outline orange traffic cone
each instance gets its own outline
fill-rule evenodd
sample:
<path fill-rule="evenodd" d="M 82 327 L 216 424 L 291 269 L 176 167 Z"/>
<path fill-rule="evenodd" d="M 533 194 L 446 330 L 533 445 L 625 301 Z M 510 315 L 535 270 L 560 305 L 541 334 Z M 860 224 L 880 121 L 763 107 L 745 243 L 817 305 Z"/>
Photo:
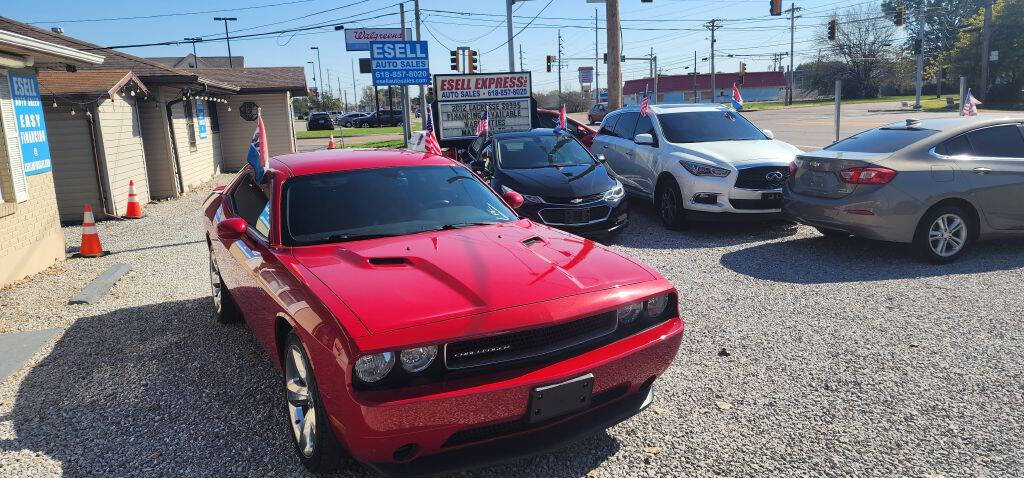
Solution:
<path fill-rule="evenodd" d="M 333 132 L 330 136 L 330 139 L 327 146 L 327 149 L 335 149 L 335 142 L 333 136 Z"/>
<path fill-rule="evenodd" d="M 125 218 L 135 219 L 143 217 L 142 209 L 138 201 L 134 185 L 134 181 L 130 180 L 128 195 L 128 201 L 125 214 Z"/>
<path fill-rule="evenodd" d="M 81 246 L 78 254 L 83 257 L 98 257 L 103 255 L 103 252 L 99 237 L 96 230 L 94 216 L 90 205 L 86 203 L 85 207 L 82 228 Z"/>

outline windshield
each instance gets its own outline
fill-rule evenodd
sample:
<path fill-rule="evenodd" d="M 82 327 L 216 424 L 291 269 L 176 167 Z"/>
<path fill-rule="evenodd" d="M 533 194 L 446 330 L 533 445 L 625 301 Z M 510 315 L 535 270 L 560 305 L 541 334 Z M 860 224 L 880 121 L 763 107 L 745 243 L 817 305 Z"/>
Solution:
<path fill-rule="evenodd" d="M 658 114 L 657 118 L 664 133 L 665 139 L 672 143 L 689 143 L 722 141 L 763 140 L 768 139 L 760 130 L 741 115 L 735 112 L 723 110 L 709 111 L 681 112 Z"/>
<path fill-rule="evenodd" d="M 876 153 L 892 153 L 938 132 L 932 129 L 878 128 L 855 134 L 823 149 L 832 151 Z"/>
<path fill-rule="evenodd" d="M 282 236 L 286 245 L 306 245 L 404 235 L 427 231 L 512 221 L 519 218 L 493 192 L 468 170 L 454 166 L 411 166 L 345 171 L 298 177 L 285 182 L 282 200 Z"/>
<path fill-rule="evenodd" d="M 583 165 L 588 166 L 596 164 L 588 151 L 570 135 L 550 135 L 546 134 L 499 139 L 497 160 L 501 168 L 508 169 L 518 169 Z"/>

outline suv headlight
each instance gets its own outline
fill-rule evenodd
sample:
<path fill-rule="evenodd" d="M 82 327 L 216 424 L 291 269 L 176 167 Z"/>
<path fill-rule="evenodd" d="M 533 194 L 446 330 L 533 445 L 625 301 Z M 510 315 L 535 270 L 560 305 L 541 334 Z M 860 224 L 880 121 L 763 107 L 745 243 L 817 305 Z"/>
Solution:
<path fill-rule="evenodd" d="M 428 368 L 433 362 L 437 355 L 438 347 L 433 345 L 428 346 L 418 347 L 402 350 L 400 354 L 400 359 L 402 367 L 405 371 L 412 373 L 420 372 Z"/>
<path fill-rule="evenodd" d="M 702 176 L 725 177 L 731 175 L 731 170 L 714 166 L 704 164 L 690 161 L 680 160 L 678 161 L 687 171 L 696 176 Z"/>
<path fill-rule="evenodd" d="M 390 352 L 385 352 L 381 353 L 373 354 L 363 356 L 356 360 L 354 369 L 357 377 L 364 382 L 369 383 L 377 382 L 384 378 L 393 368 L 395 361 L 394 353 Z"/>
<path fill-rule="evenodd" d="M 527 203 L 539 204 L 544 203 L 543 199 L 538 196 L 530 195 L 519 193 L 524 198 L 524 202 Z M 502 185 L 501 187 L 502 193 L 513 192 L 518 192 L 506 186 Z"/>
<path fill-rule="evenodd" d="M 621 199 L 625 196 L 625 192 L 622 184 L 617 179 L 615 185 L 611 189 L 604 193 L 604 200 L 613 202 Z"/>

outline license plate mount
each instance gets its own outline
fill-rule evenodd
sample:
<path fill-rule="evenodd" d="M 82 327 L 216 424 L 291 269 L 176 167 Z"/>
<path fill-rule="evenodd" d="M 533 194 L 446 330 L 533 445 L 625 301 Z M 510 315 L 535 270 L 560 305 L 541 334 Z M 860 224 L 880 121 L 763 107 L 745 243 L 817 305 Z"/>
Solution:
<path fill-rule="evenodd" d="M 583 209 L 571 209 L 566 211 L 566 222 L 572 224 L 588 222 L 590 219 L 590 210 L 585 208 Z"/>
<path fill-rule="evenodd" d="M 771 192 L 769 193 L 762 193 L 762 195 L 761 199 L 764 200 L 782 200 L 783 196 L 783 193 L 779 192 Z"/>
<path fill-rule="evenodd" d="M 587 374 L 570 380 L 556 384 L 534 388 L 531 393 L 528 411 L 529 417 L 529 423 L 536 423 L 545 421 L 590 407 L 594 381 L 594 374 Z"/>

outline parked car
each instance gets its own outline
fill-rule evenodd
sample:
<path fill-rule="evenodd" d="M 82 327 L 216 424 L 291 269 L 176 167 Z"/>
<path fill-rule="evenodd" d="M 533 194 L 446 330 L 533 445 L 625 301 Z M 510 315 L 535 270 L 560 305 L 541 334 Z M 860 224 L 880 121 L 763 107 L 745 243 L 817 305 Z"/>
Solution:
<path fill-rule="evenodd" d="M 340 126 L 339 122 L 341 117 L 344 113 L 340 111 L 336 110 L 328 112 L 332 119 L 332 120 L 336 126 Z"/>
<path fill-rule="evenodd" d="M 572 118 L 566 116 L 567 130 L 575 136 L 586 147 L 590 147 L 597 132 L 588 126 L 581 123 Z M 543 109 L 538 109 L 539 124 L 534 125 L 539 128 L 555 128 L 558 123 L 559 115 L 558 111 Z"/>
<path fill-rule="evenodd" d="M 459 467 L 531 453 L 604 429 L 639 412 L 653 401 L 653 384 L 675 358 L 684 332 L 675 288 L 655 270 L 607 247 L 521 218 L 514 210 L 524 199 L 512 191 L 499 196 L 464 165 L 444 157 L 391 150 L 326 150 L 273 157 L 265 181 L 257 182 L 249 165 L 225 188 L 216 188 L 204 205 L 215 319 L 223 323 L 244 319 L 283 375 L 281 417 L 299 460 L 314 473 L 329 470 L 343 452 L 391 475 L 440 472 L 447 462 Z"/>
<path fill-rule="evenodd" d="M 323 112 L 312 112 L 307 121 L 307 131 L 324 130 L 330 130 L 334 129 L 334 123 L 329 113 Z"/>
<path fill-rule="evenodd" d="M 668 228 L 680 228 L 690 219 L 716 220 L 729 219 L 781 219 L 782 187 L 789 172 L 789 165 L 800 149 L 775 139 L 770 130 L 760 130 L 740 114 L 728 108 L 716 105 L 680 105 L 651 105 L 648 115 L 640 115 L 638 106 L 631 106 L 612 112 L 604 119 L 591 148 L 594 153 L 606 155 L 608 167 L 630 194 L 653 201 L 662 222 Z"/>
<path fill-rule="evenodd" d="M 588 123 L 591 125 L 599 123 L 604 119 L 608 112 L 608 107 L 607 103 L 603 102 L 601 103 L 597 103 L 590 108 L 587 115 Z"/>
<path fill-rule="evenodd" d="M 606 236 L 620 231 L 628 224 L 629 212 L 622 184 L 610 176 L 600 158 L 595 157 L 571 135 L 550 129 L 537 128 L 530 131 L 480 135 L 466 150 L 470 167 L 485 178 L 495 191 L 520 193 L 526 201 L 518 212 L 535 221 L 581 235 Z"/>
<path fill-rule="evenodd" d="M 403 118 L 400 110 L 381 110 L 372 112 L 365 116 L 360 118 L 352 119 L 353 127 L 362 127 L 398 126 L 402 124 Z"/>
<path fill-rule="evenodd" d="M 961 256 L 976 240 L 994 237 L 1024 235 L 1024 137 L 1021 119 L 946 118 L 896 123 L 858 133 L 821 150 L 798 155 L 793 165 L 794 172 L 785 189 L 785 212 L 800 222 L 813 226 L 827 236 L 854 236 L 910 244 L 925 259 L 938 263 L 950 262 Z"/>
<path fill-rule="evenodd" d="M 354 126 L 354 120 L 365 117 L 368 113 L 360 112 L 352 112 L 342 115 L 339 119 L 337 125 L 350 128 Z"/>

